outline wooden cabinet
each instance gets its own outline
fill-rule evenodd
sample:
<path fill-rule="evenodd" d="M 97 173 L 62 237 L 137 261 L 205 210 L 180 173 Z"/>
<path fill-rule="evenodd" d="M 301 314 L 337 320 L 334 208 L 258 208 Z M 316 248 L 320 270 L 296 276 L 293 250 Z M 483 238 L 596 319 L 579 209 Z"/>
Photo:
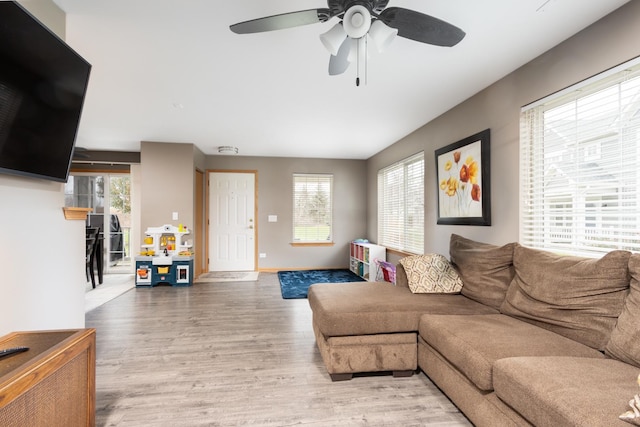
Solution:
<path fill-rule="evenodd" d="M 29 347 L 28 351 L 0 358 L 0 425 L 4 427 L 45 426 L 49 427 L 86 426 L 95 426 L 95 329 L 19 332 L 12 333 L 0 338 L 0 349 L 24 346 Z"/>
<path fill-rule="evenodd" d="M 350 243 L 350 270 L 367 281 L 375 281 L 376 277 L 377 267 L 374 260 L 386 261 L 386 249 L 385 247 L 369 243 L 363 243 L 355 241 Z"/>

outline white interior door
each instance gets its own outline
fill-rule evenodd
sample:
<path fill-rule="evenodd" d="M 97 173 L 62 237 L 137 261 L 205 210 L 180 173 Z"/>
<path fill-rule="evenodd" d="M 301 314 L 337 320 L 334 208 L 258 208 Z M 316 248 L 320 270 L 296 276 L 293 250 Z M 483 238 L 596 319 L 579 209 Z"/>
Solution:
<path fill-rule="evenodd" d="M 241 173 L 209 172 L 209 271 L 250 271 L 255 270 L 255 255 L 256 229 L 254 216 L 255 212 L 255 175 L 251 173 Z"/>

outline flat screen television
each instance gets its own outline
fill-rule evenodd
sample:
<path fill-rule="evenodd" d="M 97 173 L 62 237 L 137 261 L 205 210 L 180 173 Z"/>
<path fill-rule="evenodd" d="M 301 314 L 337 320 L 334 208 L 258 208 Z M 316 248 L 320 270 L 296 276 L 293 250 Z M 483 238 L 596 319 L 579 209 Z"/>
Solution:
<path fill-rule="evenodd" d="M 17 175 L 28 176 L 63 182 L 67 180 L 74 149 L 77 132 L 90 74 L 91 65 L 20 5 L 12 1 L 0 1 L 0 172 Z"/>

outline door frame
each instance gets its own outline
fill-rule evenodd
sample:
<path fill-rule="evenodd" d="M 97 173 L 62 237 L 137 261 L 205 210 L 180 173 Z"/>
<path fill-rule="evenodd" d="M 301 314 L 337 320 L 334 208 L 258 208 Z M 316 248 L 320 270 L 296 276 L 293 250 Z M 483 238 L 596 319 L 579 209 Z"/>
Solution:
<path fill-rule="evenodd" d="M 206 260 L 206 265 L 205 270 L 209 272 L 210 258 L 209 248 L 210 240 L 210 213 L 209 209 L 210 203 L 210 177 L 211 173 L 232 173 L 237 174 L 241 173 L 254 175 L 254 257 L 254 271 L 258 271 L 258 249 L 259 223 L 257 213 L 258 215 L 258 171 L 256 170 L 215 169 L 206 169 L 205 212 L 206 217 L 205 220 L 206 228 L 205 232 L 206 236 L 205 242 Z"/>
<path fill-rule="evenodd" d="M 198 168 L 195 168 L 195 191 L 196 195 L 195 200 L 194 231 L 195 258 L 194 263 L 194 278 L 206 272 L 204 262 L 206 255 L 204 248 L 203 242 L 206 241 L 205 231 L 205 211 L 204 207 L 205 193 L 205 172 Z"/>

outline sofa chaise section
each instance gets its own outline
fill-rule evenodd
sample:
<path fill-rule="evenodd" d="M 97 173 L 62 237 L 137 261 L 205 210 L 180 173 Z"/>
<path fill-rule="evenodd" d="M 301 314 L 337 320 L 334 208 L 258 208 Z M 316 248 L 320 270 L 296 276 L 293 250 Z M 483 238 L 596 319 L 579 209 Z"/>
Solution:
<path fill-rule="evenodd" d="M 309 288 L 308 299 L 313 312 L 313 327 L 319 349 L 328 372 L 333 380 L 350 379 L 353 373 L 392 371 L 396 376 L 411 375 L 417 368 L 417 334 L 420 318 L 424 313 L 495 314 L 497 310 L 459 295 L 439 294 L 412 294 L 406 284 L 406 276 L 400 267 L 397 272 L 397 285 L 385 282 L 361 282 L 341 284 L 314 284 Z"/>

